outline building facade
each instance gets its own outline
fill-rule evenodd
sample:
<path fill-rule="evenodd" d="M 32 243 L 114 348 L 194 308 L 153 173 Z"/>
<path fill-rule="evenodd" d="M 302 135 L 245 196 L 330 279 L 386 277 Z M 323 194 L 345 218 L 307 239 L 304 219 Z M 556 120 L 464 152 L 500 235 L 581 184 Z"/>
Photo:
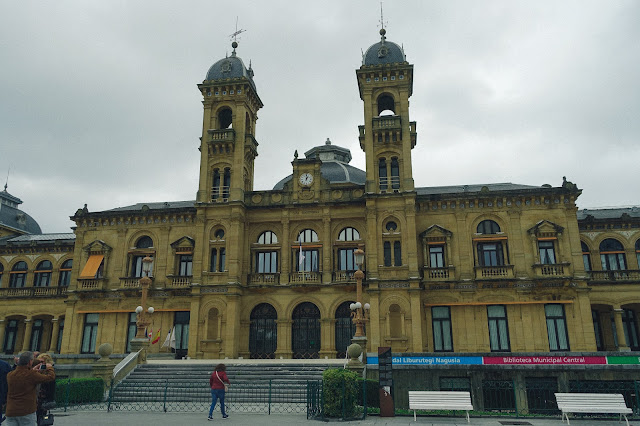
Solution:
<path fill-rule="evenodd" d="M 247 68 L 236 52 L 214 63 L 198 88 L 204 98 L 199 183 L 195 200 L 141 204 L 97 212 L 80 209 L 72 216 L 75 234 L 45 234 L 8 227 L 0 228 L 0 338 L 5 354 L 29 349 L 71 354 L 94 353 L 101 343 L 112 343 L 116 353 L 128 353 L 135 328 L 144 256 L 153 258 L 148 304 L 154 307 L 151 330 L 164 336 L 174 328 L 176 357 L 209 358 L 342 358 L 353 334 L 349 306 L 356 298 L 354 250 L 365 251 L 363 301 L 370 304 L 366 326 L 369 352 L 388 345 L 394 352 L 447 353 L 587 352 L 640 350 L 637 315 L 640 308 L 640 210 L 636 208 L 578 211 L 575 203 L 582 191 L 566 179 L 557 187 L 505 183 L 439 187 L 415 186 L 412 162 L 424 168 L 430 159 L 411 157 L 418 140 L 416 121 L 411 121 L 409 103 L 413 86 L 413 69 L 400 46 L 387 40 L 383 29 L 380 40 L 367 50 L 356 74 L 365 122 L 357 128 L 366 163 L 365 171 L 350 166 L 351 152 L 328 141 L 292 158 L 292 172 L 268 191 L 253 191 L 254 165 L 258 152 L 256 124 L 258 111 L 263 107 L 251 67 Z M 156 343 L 151 352 L 168 351 Z"/>

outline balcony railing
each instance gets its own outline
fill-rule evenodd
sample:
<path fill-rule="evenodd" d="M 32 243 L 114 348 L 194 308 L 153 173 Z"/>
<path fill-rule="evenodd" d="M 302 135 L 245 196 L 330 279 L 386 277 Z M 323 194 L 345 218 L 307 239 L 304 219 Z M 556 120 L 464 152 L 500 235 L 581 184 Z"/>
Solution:
<path fill-rule="evenodd" d="M 321 281 L 321 272 L 313 272 L 309 271 L 307 272 L 295 272 L 289 274 L 289 279 L 290 283 L 317 283 Z"/>
<path fill-rule="evenodd" d="M 333 274 L 333 282 L 355 282 L 354 275 L 355 271 L 341 270 L 343 271 L 335 271 Z"/>
<path fill-rule="evenodd" d="M 21 287 L 17 288 L 0 288 L 0 298 L 43 297 L 48 297 L 61 296 L 67 294 L 67 287 Z"/>
<path fill-rule="evenodd" d="M 505 265 L 501 266 L 475 266 L 475 273 L 476 279 L 505 279 L 514 278 L 514 269 L 513 265 Z"/>
<path fill-rule="evenodd" d="M 185 288 L 190 286 L 192 281 L 192 276 L 173 276 L 175 277 L 171 277 L 170 284 L 171 287 L 176 288 Z"/>
<path fill-rule="evenodd" d="M 393 176 L 391 177 L 380 177 L 379 182 L 379 186 L 381 191 L 386 192 L 395 192 L 399 191 L 400 185 L 400 176 Z"/>
<path fill-rule="evenodd" d="M 591 281 L 616 282 L 627 282 L 640 281 L 640 270 L 617 270 L 613 271 L 590 271 L 589 273 Z"/>
<path fill-rule="evenodd" d="M 453 273 L 455 269 L 454 267 L 430 268 L 426 267 L 424 270 L 424 279 L 427 280 L 435 280 L 433 281 L 448 280 L 453 277 Z"/>
<path fill-rule="evenodd" d="M 533 267 L 535 272 L 538 277 L 559 277 L 566 276 L 568 269 L 569 263 L 563 263 L 561 264 L 534 264 Z"/>
<path fill-rule="evenodd" d="M 372 125 L 374 131 L 379 130 L 401 129 L 401 116 L 383 116 L 381 117 L 374 117 Z"/>
<path fill-rule="evenodd" d="M 105 278 L 94 278 L 92 279 L 78 279 L 78 284 L 77 289 L 80 291 L 85 291 L 102 290 L 104 286 Z"/>
<path fill-rule="evenodd" d="M 140 287 L 140 278 L 138 277 L 121 277 L 120 280 L 120 288 L 123 289 L 139 289 Z"/>
<path fill-rule="evenodd" d="M 280 273 L 255 273 L 249 275 L 249 284 L 280 284 Z"/>
<path fill-rule="evenodd" d="M 224 129 L 220 130 L 208 129 L 208 133 L 212 142 L 233 142 L 235 139 L 235 130 L 231 129 Z"/>

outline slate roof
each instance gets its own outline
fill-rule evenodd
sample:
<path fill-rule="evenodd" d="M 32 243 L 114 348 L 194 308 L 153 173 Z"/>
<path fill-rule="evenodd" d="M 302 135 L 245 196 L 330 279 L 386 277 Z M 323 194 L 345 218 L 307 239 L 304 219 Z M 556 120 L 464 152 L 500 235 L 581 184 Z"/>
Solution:
<path fill-rule="evenodd" d="M 6 246 L 25 245 L 37 244 L 38 245 L 54 244 L 57 242 L 65 242 L 71 244 L 75 243 L 75 234 L 71 233 L 52 233 L 50 234 L 41 234 L 31 235 L 29 234 L 17 236 L 8 236 L 0 239 L 0 247 Z"/>
<path fill-rule="evenodd" d="M 239 78 L 246 78 L 250 83 L 254 90 L 256 89 L 253 79 L 254 72 L 251 68 L 247 69 L 240 57 L 236 56 L 235 49 L 231 56 L 219 60 L 210 67 L 206 75 L 205 80 L 217 81 L 234 79 Z"/>
<path fill-rule="evenodd" d="M 177 209 L 194 208 L 195 200 L 188 201 L 182 201 L 162 202 L 140 203 L 128 206 L 119 207 L 103 211 L 101 212 L 126 212 L 141 211 L 143 210 L 143 206 L 147 206 L 149 210 L 156 210 Z"/>
<path fill-rule="evenodd" d="M 590 216 L 594 219 L 617 219 L 621 218 L 623 214 L 625 214 L 632 218 L 640 218 L 640 206 L 631 206 L 629 207 L 606 208 L 602 208 L 586 209 L 578 210 L 577 215 L 577 220 L 585 220 Z"/>
<path fill-rule="evenodd" d="M 20 199 L 8 193 L 6 189 L 0 193 L 0 225 L 26 233 L 37 234 L 41 234 L 42 232 L 38 223 L 29 215 L 16 207 L 23 202 Z"/>
<path fill-rule="evenodd" d="M 427 187 L 418 187 L 416 190 L 418 196 L 424 196 L 442 194 L 476 193 L 481 191 L 483 187 L 487 187 L 490 192 L 495 191 L 516 191 L 538 189 L 544 188 L 539 186 L 524 185 L 509 183 L 493 183 L 491 184 L 478 184 L 449 186 Z"/>
<path fill-rule="evenodd" d="M 406 57 L 402 48 L 395 43 L 386 40 L 385 34 L 387 33 L 385 29 L 380 29 L 381 41 L 370 46 L 364 54 L 363 57 L 363 66 L 371 66 L 395 63 L 401 63 L 406 61 Z"/>
<path fill-rule="evenodd" d="M 366 173 L 363 171 L 346 163 L 329 159 L 328 161 L 323 161 L 321 167 L 321 173 L 322 177 L 328 180 L 331 184 L 344 183 L 359 185 L 364 185 L 366 180 Z M 277 183 L 273 188 L 273 190 L 281 190 L 284 188 L 285 184 L 291 181 L 293 175 L 289 175 Z"/>

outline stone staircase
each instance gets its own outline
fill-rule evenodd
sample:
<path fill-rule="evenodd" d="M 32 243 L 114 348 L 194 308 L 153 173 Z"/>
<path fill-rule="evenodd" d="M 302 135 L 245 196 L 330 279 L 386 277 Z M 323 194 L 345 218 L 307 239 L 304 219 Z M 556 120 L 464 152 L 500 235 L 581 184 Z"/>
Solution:
<path fill-rule="evenodd" d="M 323 370 L 342 366 L 339 360 L 317 360 L 313 363 L 306 361 L 297 363 L 290 360 L 284 360 L 280 363 L 274 360 L 236 363 L 231 360 L 224 360 L 231 385 L 226 397 L 226 405 L 231 406 L 280 403 L 293 404 L 302 404 L 306 402 L 306 390 L 308 381 L 321 381 Z M 114 386 L 111 397 L 112 404 L 148 404 L 152 405 L 163 404 L 187 404 L 206 405 L 210 403 L 209 378 L 216 364 L 214 362 L 208 363 L 199 360 L 194 362 L 185 361 L 165 362 L 158 361 L 138 366 L 121 382 Z"/>

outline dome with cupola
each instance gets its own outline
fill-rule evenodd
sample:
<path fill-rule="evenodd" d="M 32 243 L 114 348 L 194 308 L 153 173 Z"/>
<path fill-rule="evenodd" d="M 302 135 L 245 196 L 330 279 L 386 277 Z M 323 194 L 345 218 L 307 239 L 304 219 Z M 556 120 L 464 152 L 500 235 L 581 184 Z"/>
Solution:
<path fill-rule="evenodd" d="M 231 80 L 245 78 L 250 81 L 251 84 L 255 86 L 253 79 L 254 74 L 250 63 L 249 68 L 247 68 L 241 58 L 236 54 L 237 42 L 232 43 L 233 50 L 231 55 L 217 61 L 210 67 L 206 75 L 205 80 L 212 81 L 218 81 Z"/>

